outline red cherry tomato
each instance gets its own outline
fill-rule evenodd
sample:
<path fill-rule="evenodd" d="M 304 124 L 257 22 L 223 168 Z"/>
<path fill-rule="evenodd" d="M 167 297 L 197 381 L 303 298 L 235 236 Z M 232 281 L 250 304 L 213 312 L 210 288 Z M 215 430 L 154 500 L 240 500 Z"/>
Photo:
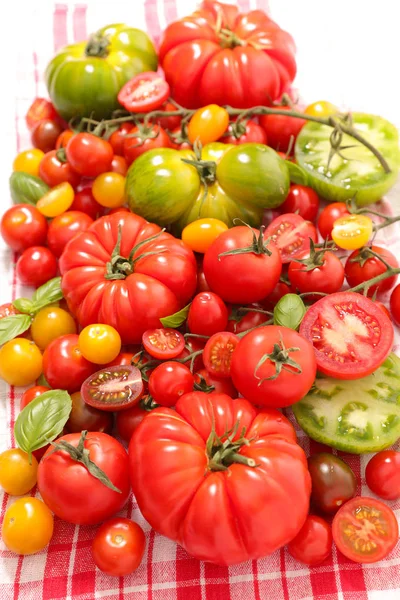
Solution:
<path fill-rule="evenodd" d="M 48 248 L 41 246 L 33 246 L 26 249 L 18 260 L 16 267 L 17 276 L 20 282 L 25 285 L 37 287 L 41 286 L 49 280 L 55 277 L 57 273 L 57 259 Z"/>
<path fill-rule="evenodd" d="M 319 265 L 311 269 L 306 263 L 290 262 L 288 274 L 292 286 L 301 293 L 312 292 L 320 292 L 330 294 L 337 292 L 341 289 L 344 279 L 344 268 L 339 258 L 332 252 L 327 251 L 322 254 L 318 251 L 316 255 L 316 260 L 320 260 Z M 307 260 L 309 256 L 308 252 L 297 257 L 300 260 Z M 316 295 L 309 295 L 305 298 L 309 301 L 320 298 Z"/>
<path fill-rule="evenodd" d="M 134 126 L 132 123 L 128 122 L 122 124 L 117 130 L 113 132 L 108 140 L 112 147 L 115 155 L 122 156 L 123 152 L 124 142 L 127 134 L 131 132 Z"/>
<path fill-rule="evenodd" d="M 293 154 L 294 143 L 301 129 L 306 122 L 305 120 L 298 118 L 272 114 L 273 115 L 264 115 L 260 117 L 260 124 L 264 129 L 267 135 L 268 141 L 268 145 L 277 150 L 286 153 L 291 145 Z M 279 108 L 283 110 L 290 110 L 290 107 L 280 106 Z"/>
<path fill-rule="evenodd" d="M 77 334 L 67 334 L 56 339 L 47 346 L 43 355 L 43 373 L 50 386 L 54 389 L 63 389 L 71 393 L 79 391 L 84 381 L 93 373 L 98 369 L 98 366 L 86 360 L 80 352 L 78 343 L 79 337 Z"/>
<path fill-rule="evenodd" d="M 57 156 L 57 150 L 52 150 L 46 154 L 42 159 L 39 166 L 39 176 L 45 183 L 51 187 L 55 187 L 61 183 L 68 182 L 75 188 L 79 183 L 81 178 L 79 174 L 74 170 L 69 162 L 61 162 Z"/>
<path fill-rule="evenodd" d="M 345 265 L 345 271 L 346 279 L 350 287 L 354 287 L 387 271 L 385 264 L 380 260 L 379 255 L 383 260 L 394 268 L 398 268 L 398 262 L 395 256 L 389 250 L 372 244 L 371 248 L 363 248 L 359 250 L 355 250 L 347 259 Z M 378 284 L 371 286 L 368 290 L 367 295 L 372 296 L 377 292 L 382 293 L 392 288 L 397 279 L 397 275 L 385 279 Z M 378 257 L 374 256 L 371 251 L 378 255 Z"/>
<path fill-rule="evenodd" d="M 336 202 L 328 205 L 323 209 L 319 216 L 318 221 L 318 228 L 321 235 L 325 239 L 331 239 L 331 234 L 333 227 L 334 222 L 339 218 L 350 214 L 347 208 L 345 203 L 340 202 Z"/>
<path fill-rule="evenodd" d="M 127 409 L 116 413 L 116 425 L 117 431 L 119 435 L 124 441 L 129 442 L 134 432 L 146 416 L 150 411 L 142 407 L 140 403 Z"/>
<path fill-rule="evenodd" d="M 218 295 L 211 292 L 202 292 L 194 297 L 189 310 L 187 322 L 190 332 L 196 334 L 210 336 L 218 332 L 225 330 L 228 322 L 228 310 L 222 299 Z"/>
<path fill-rule="evenodd" d="M 314 222 L 317 216 L 320 202 L 319 198 L 315 191 L 311 188 L 303 185 L 291 184 L 289 191 L 284 203 L 280 207 L 281 213 L 298 213 L 303 219 Z"/>
<path fill-rule="evenodd" d="M 33 400 L 44 393 L 50 390 L 51 388 L 45 386 L 37 385 L 26 390 L 23 394 L 21 398 L 20 405 L 20 411 L 24 408 Z"/>
<path fill-rule="evenodd" d="M 386 450 L 378 453 L 368 462 L 365 473 L 367 485 L 373 493 L 386 500 L 397 500 L 400 496 L 400 452 L 392 450 Z"/>
<path fill-rule="evenodd" d="M 200 369 L 195 375 L 195 389 L 209 393 L 213 392 L 225 394 L 233 398 L 238 398 L 238 393 L 236 389 L 233 384 L 232 380 L 229 378 L 220 379 L 211 374 L 210 372 L 205 369 Z"/>
<path fill-rule="evenodd" d="M 331 554 L 332 548 L 332 533 L 330 525 L 321 517 L 313 515 L 309 515 L 305 523 L 300 531 L 294 539 L 287 546 L 289 552 L 293 558 L 310 566 L 315 566 L 321 563 Z"/>
<path fill-rule="evenodd" d="M 90 216 L 94 220 L 104 215 L 106 208 L 100 205 L 95 199 L 93 195 L 91 189 L 91 185 L 75 193 L 74 200 L 69 210 L 82 212 Z"/>
<path fill-rule="evenodd" d="M 112 161 L 114 154 L 112 146 L 109 142 L 90 133 L 78 133 L 69 140 L 66 149 L 66 153 L 67 159 L 74 170 L 82 176 L 89 177 L 96 177 L 102 173 L 110 171 Z"/>
<path fill-rule="evenodd" d="M 161 406 L 170 407 L 174 406 L 181 396 L 192 391 L 194 386 L 194 377 L 189 368 L 184 364 L 172 361 L 168 361 L 157 366 L 151 374 L 149 380 L 149 391 L 155 402 Z"/>
<path fill-rule="evenodd" d="M 227 327 L 227 331 L 238 334 L 258 326 L 267 321 L 271 318 L 271 316 L 262 312 L 257 312 L 263 310 L 260 305 L 255 304 L 244 307 L 232 307 L 230 313 Z M 252 307 L 256 310 L 251 310 Z"/>
<path fill-rule="evenodd" d="M 157 109 L 166 101 L 170 94 L 170 89 L 168 83 L 156 72 L 151 71 L 138 74 L 134 77 L 123 86 L 118 95 L 118 101 L 125 109 L 131 112 L 148 112 Z"/>
<path fill-rule="evenodd" d="M 390 301 L 390 312 L 393 319 L 397 325 L 400 325 L 400 285 L 397 285 L 391 294 Z"/>
<path fill-rule="evenodd" d="M 121 517 L 116 517 L 102 524 L 96 533 L 92 543 L 92 554 L 94 562 L 100 570 L 108 575 L 120 577 L 130 574 L 138 568 L 143 558 L 145 547 L 145 536 L 143 531 L 138 524 L 128 519 Z"/>
<path fill-rule="evenodd" d="M 106 365 L 107 367 L 119 365 L 124 366 L 134 364 L 133 361 L 135 354 L 131 352 L 120 352 L 115 359 Z"/>
<path fill-rule="evenodd" d="M 172 132 L 178 128 L 180 129 L 181 116 L 168 116 L 164 117 L 158 117 L 155 121 L 164 129 Z M 172 103 L 168 101 L 162 105 L 158 110 L 162 110 L 166 112 L 173 112 L 177 111 L 177 107 Z"/>
<path fill-rule="evenodd" d="M 203 361 L 207 371 L 216 377 L 223 378 L 230 378 L 231 364 L 233 353 L 239 342 L 240 338 L 231 332 L 221 332 L 213 335 L 210 338 L 206 343 L 203 354 Z"/>
<path fill-rule="evenodd" d="M 317 233 L 314 226 L 297 214 L 287 213 L 280 216 L 273 220 L 264 233 L 264 239 L 270 238 L 276 245 L 281 255 L 282 263 L 289 263 L 292 259 L 297 258 L 303 253 L 309 251 L 310 247 L 310 238 L 317 243 Z"/>
<path fill-rule="evenodd" d="M 174 329 L 164 329 L 160 328 L 158 329 L 148 330 L 143 334 L 142 339 L 144 349 L 153 357 L 160 360 L 169 360 L 178 357 L 182 352 L 185 346 L 185 339 L 181 333 Z"/>
<path fill-rule="evenodd" d="M 146 151 L 156 148 L 166 148 L 170 147 L 170 142 L 168 134 L 158 125 L 154 125 L 150 131 L 144 131 L 135 126 L 132 130 L 130 134 L 137 134 L 137 137 L 126 138 L 124 142 L 124 147 L 123 154 L 129 166 L 133 161 Z"/>
<path fill-rule="evenodd" d="M 56 257 L 60 257 L 67 243 L 74 237 L 81 232 L 87 230 L 93 222 L 93 219 L 88 215 L 79 211 L 68 211 L 56 217 L 51 222 L 48 231 L 47 239 L 48 245 L 50 249 Z"/>
<path fill-rule="evenodd" d="M 127 171 L 128 169 L 128 165 L 126 159 L 122 156 L 115 155 L 113 158 L 111 165 L 111 172 L 118 173 L 124 176 L 126 176 Z"/>
<path fill-rule="evenodd" d="M 68 142 L 75 134 L 72 130 L 68 129 L 65 129 L 58 137 L 56 143 L 55 149 L 57 150 L 61 148 L 65 148 Z"/>
<path fill-rule="evenodd" d="M 48 226 L 45 217 L 33 206 L 22 204 L 17 204 L 8 209 L 2 216 L 0 228 L 2 238 L 9 247 L 16 252 L 20 252 L 32 246 L 37 246 L 45 244 L 47 235 Z"/>
<path fill-rule="evenodd" d="M 181 125 L 172 130 L 169 136 L 169 143 L 171 148 L 176 149 L 192 149 L 192 145 L 186 135 L 182 133 Z"/>
<path fill-rule="evenodd" d="M 267 144 L 267 134 L 263 128 L 252 120 L 248 120 L 247 123 L 241 122 L 240 127 L 229 125 L 227 133 L 229 135 L 222 136 L 218 141 L 228 144 L 240 145 L 246 143 L 254 143 Z"/>

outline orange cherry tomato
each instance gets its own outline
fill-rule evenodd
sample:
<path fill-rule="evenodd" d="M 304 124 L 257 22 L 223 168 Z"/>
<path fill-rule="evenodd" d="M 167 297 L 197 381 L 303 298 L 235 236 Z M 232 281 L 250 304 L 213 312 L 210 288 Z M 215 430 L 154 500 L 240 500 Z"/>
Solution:
<path fill-rule="evenodd" d="M 218 140 L 228 128 L 229 122 L 229 115 L 226 109 L 215 104 L 211 104 L 197 110 L 191 118 L 188 127 L 188 135 L 189 139 L 192 144 L 197 141 L 204 145 Z"/>

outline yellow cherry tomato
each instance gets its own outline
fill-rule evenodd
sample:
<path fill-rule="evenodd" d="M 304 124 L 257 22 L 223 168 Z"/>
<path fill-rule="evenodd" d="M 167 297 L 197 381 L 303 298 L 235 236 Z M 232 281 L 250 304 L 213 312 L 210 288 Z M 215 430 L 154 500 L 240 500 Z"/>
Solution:
<path fill-rule="evenodd" d="M 373 222 L 368 216 L 362 215 L 352 214 L 341 217 L 334 222 L 331 235 L 333 240 L 338 247 L 347 250 L 355 250 L 364 246 L 371 237 L 373 229 Z"/>
<path fill-rule="evenodd" d="M 310 116 L 323 117 L 329 116 L 338 112 L 339 112 L 339 108 L 334 105 L 328 101 L 317 101 L 307 106 L 303 113 L 310 115 Z"/>
<path fill-rule="evenodd" d="M 29 385 L 35 382 L 42 372 L 42 355 L 38 347 L 34 342 L 24 338 L 15 338 L 2 346 L 0 350 L 0 377 L 6 381 L 9 385 L 20 386 L 24 386 Z"/>
<path fill-rule="evenodd" d="M 35 176 L 39 176 L 39 166 L 41 161 L 44 156 L 44 152 L 35 148 L 30 150 L 24 151 L 17 155 L 13 163 L 13 171 L 21 171 Z"/>
<path fill-rule="evenodd" d="M 67 211 L 73 203 L 74 199 L 74 190 L 70 183 L 66 182 L 63 182 L 50 190 L 37 202 L 36 207 L 45 217 L 53 218 Z"/>
<path fill-rule="evenodd" d="M 37 481 L 37 475 L 38 463 L 35 457 L 31 455 L 31 465 L 28 454 L 18 448 L 3 451 L 0 455 L 0 485 L 8 494 L 18 496 L 28 493 L 35 485 Z"/>
<path fill-rule="evenodd" d="M 45 548 L 50 541 L 53 534 L 54 523 L 52 514 L 48 507 L 40 500 L 36 498 L 25 497 L 17 500 L 7 509 L 4 518 L 1 532 L 3 541 L 9 550 L 18 554 L 25 555 L 33 554 Z"/>
<path fill-rule="evenodd" d="M 115 172 L 107 172 L 99 175 L 94 181 L 92 188 L 92 194 L 97 202 L 104 207 L 113 208 L 121 207 L 126 202 L 125 191 L 125 177 L 119 173 Z"/>
<path fill-rule="evenodd" d="M 229 228 L 224 222 L 214 218 L 204 218 L 194 221 L 185 227 L 182 232 L 182 240 L 194 251 L 200 253 L 205 253 L 217 237 Z"/>
<path fill-rule="evenodd" d="M 226 109 L 215 104 L 211 104 L 197 110 L 190 119 L 188 126 L 188 138 L 192 144 L 196 141 L 200 142 L 203 145 L 213 142 L 219 139 L 227 129 L 229 124 L 229 115 Z"/>
<path fill-rule="evenodd" d="M 87 360 L 96 364 L 106 364 L 114 360 L 120 352 L 121 348 L 121 339 L 119 333 L 111 326 L 103 324 L 93 324 L 84 328 L 79 335 L 79 348 L 82 354 Z"/>
<path fill-rule="evenodd" d="M 31 326 L 31 334 L 33 340 L 42 351 L 55 339 L 64 335 L 76 333 L 76 324 L 71 314 L 61 308 L 52 306 L 48 306 L 40 310 L 33 319 Z"/>

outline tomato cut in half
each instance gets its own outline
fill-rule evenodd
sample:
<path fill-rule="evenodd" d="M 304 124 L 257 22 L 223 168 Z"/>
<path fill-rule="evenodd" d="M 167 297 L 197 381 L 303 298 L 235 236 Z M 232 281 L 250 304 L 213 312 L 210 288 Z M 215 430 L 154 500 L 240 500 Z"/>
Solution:
<path fill-rule="evenodd" d="M 144 388 L 140 370 L 137 367 L 124 365 L 119 365 L 108 367 L 96 372 L 85 380 L 81 388 L 81 393 L 84 400 L 87 404 L 95 408 L 107 411 L 117 411 L 126 409 L 138 403 L 143 394 Z"/>
<path fill-rule="evenodd" d="M 332 528 L 333 538 L 338 549 L 348 558 L 359 563 L 374 563 L 386 557 L 396 545 L 399 535 L 399 530 L 396 517 L 392 509 L 380 501 L 369 497 L 355 497 L 344 504 L 334 517 Z"/>
<path fill-rule="evenodd" d="M 288 263 L 292 260 L 310 249 L 310 237 L 315 243 L 317 240 L 317 232 L 314 226 L 297 214 L 289 213 L 280 216 L 273 220 L 267 228 L 264 235 L 264 239 L 270 238 L 276 245 L 281 255 L 282 263 Z"/>
<path fill-rule="evenodd" d="M 339 292 L 322 298 L 315 303 L 306 313 L 300 327 L 300 334 L 313 344 L 316 356 L 318 370 L 323 374 L 341 379 L 357 379 L 370 374 L 380 366 L 388 356 L 392 348 L 394 336 L 392 323 L 380 308 L 368 298 L 359 294 L 351 292 Z"/>
<path fill-rule="evenodd" d="M 170 94 L 170 89 L 168 83 L 158 74 L 154 72 L 145 72 L 139 74 L 134 77 L 123 86 L 118 95 L 118 100 L 125 109 L 131 112 L 148 112 L 160 107 L 166 101 Z"/>
<path fill-rule="evenodd" d="M 221 332 L 212 335 L 205 345 L 203 355 L 203 359 L 206 370 L 212 375 L 218 378 L 230 378 L 232 355 L 240 340 L 238 336 L 231 332 Z"/>
<path fill-rule="evenodd" d="M 185 340 L 182 334 L 178 330 L 167 328 L 159 328 L 157 329 L 147 330 L 142 337 L 142 342 L 145 349 L 151 356 L 159 360 L 169 360 L 178 357 L 184 349 L 185 345 Z"/>

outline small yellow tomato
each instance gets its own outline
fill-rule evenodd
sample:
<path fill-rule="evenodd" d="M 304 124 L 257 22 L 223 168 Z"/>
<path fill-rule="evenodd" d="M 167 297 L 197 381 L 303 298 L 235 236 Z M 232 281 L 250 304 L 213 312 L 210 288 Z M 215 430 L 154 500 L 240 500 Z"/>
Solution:
<path fill-rule="evenodd" d="M 115 172 L 104 172 L 95 178 L 92 188 L 92 194 L 97 202 L 104 207 L 113 208 L 121 207 L 126 202 L 125 191 L 125 177 L 119 173 Z"/>
<path fill-rule="evenodd" d="M 334 105 L 328 101 L 317 101 L 307 106 L 303 113 L 311 116 L 322 117 L 326 117 L 339 112 L 339 108 Z"/>
<path fill-rule="evenodd" d="M 42 351 L 55 339 L 64 335 L 76 333 L 76 324 L 71 314 L 61 308 L 52 306 L 48 306 L 40 310 L 35 316 L 31 325 L 31 334 L 33 340 Z"/>
<path fill-rule="evenodd" d="M 40 500 L 36 498 L 26 497 L 16 500 L 7 510 L 4 517 L 1 531 L 3 540 L 6 546 L 9 550 L 18 554 L 25 555 L 33 554 L 45 548 L 50 541 L 53 534 L 54 523 L 52 514 L 48 507 Z"/>
<path fill-rule="evenodd" d="M 34 455 L 31 456 L 31 463 L 30 463 L 28 454 L 18 448 L 3 451 L 0 455 L 0 485 L 8 494 L 18 496 L 26 494 L 33 488 L 37 481 L 37 475 L 38 463 Z"/>
<path fill-rule="evenodd" d="M 35 148 L 30 150 L 24 151 L 17 155 L 13 163 L 13 171 L 21 171 L 35 176 L 39 176 L 39 166 L 41 161 L 44 156 L 44 152 Z"/>
<path fill-rule="evenodd" d="M 200 253 L 205 253 L 217 237 L 229 228 L 224 222 L 214 218 L 204 218 L 194 221 L 185 227 L 182 232 L 182 240 L 194 251 Z"/>
<path fill-rule="evenodd" d="M 373 223 L 370 217 L 363 215 L 351 214 L 339 218 L 334 222 L 331 235 L 333 240 L 338 247 L 347 250 L 355 250 L 361 248 L 367 243 L 371 236 L 373 231 Z"/>
<path fill-rule="evenodd" d="M 34 342 L 24 338 L 15 338 L 2 346 L 0 350 L 0 377 L 6 381 L 9 385 L 20 386 L 30 385 L 36 381 L 42 372 L 42 355 L 38 347 Z"/>
<path fill-rule="evenodd" d="M 45 217 L 53 218 L 67 211 L 73 203 L 74 199 L 74 190 L 70 183 L 66 182 L 63 182 L 50 190 L 37 202 L 36 207 Z"/>
<path fill-rule="evenodd" d="M 103 324 L 92 324 L 84 328 L 79 335 L 79 348 L 84 358 L 93 363 L 98 364 L 106 364 L 114 360 L 120 352 L 121 348 L 121 339 L 119 334 L 116 329 L 111 326 Z"/>
<path fill-rule="evenodd" d="M 188 126 L 188 138 L 192 144 L 196 141 L 200 142 L 203 145 L 216 141 L 222 136 L 227 129 L 229 124 L 229 115 L 226 109 L 215 104 L 211 104 L 197 110 L 190 119 Z"/>

